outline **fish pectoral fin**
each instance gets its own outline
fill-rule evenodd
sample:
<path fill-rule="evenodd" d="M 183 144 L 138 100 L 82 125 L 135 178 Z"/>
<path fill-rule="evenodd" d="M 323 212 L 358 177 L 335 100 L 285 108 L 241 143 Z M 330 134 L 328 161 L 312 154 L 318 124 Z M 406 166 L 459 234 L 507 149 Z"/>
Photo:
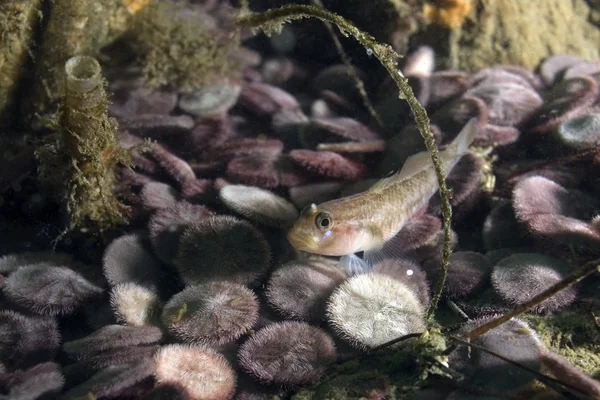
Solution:
<path fill-rule="evenodd" d="M 348 276 L 352 276 L 362 274 L 369 272 L 371 266 L 366 263 L 365 261 L 355 254 L 348 254 L 350 255 L 345 255 L 340 258 L 338 265 Z"/>
<path fill-rule="evenodd" d="M 371 267 L 380 262 L 387 259 L 401 259 L 406 257 L 405 241 L 403 229 L 394 234 L 390 233 L 390 238 L 385 241 L 382 245 L 377 248 L 364 252 L 363 261 L 367 265 Z"/>

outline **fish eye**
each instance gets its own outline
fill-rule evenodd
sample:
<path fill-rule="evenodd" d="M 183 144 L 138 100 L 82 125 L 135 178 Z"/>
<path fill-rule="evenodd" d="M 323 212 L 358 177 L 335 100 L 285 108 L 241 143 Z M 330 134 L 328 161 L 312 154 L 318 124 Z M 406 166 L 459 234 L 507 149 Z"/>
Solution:
<path fill-rule="evenodd" d="M 318 214 L 317 215 L 315 219 L 316 226 L 321 230 L 327 230 L 331 227 L 332 223 L 332 218 L 330 214 L 328 213 L 322 212 Z"/>

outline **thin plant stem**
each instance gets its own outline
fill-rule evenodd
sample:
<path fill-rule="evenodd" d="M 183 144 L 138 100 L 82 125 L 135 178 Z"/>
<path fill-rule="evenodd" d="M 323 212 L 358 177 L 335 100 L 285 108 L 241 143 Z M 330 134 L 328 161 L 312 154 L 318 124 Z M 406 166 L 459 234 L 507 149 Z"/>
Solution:
<path fill-rule="evenodd" d="M 407 80 L 397 66 L 397 61 L 400 57 L 389 45 L 379 43 L 370 35 L 356 28 L 351 22 L 340 16 L 321 8 L 309 5 L 287 5 L 260 13 L 252 13 L 242 10 L 236 23 L 262 29 L 267 35 L 281 30 L 282 24 L 294 20 L 311 17 L 334 24 L 345 37 L 352 36 L 368 51 L 376 57 L 388 72 L 398 87 L 400 97 L 406 100 L 412 112 L 415 123 L 423 139 L 432 161 L 437 178 L 441 200 L 444 238 L 442 254 L 442 261 L 439 276 L 427 315 L 429 320 L 433 317 L 442 293 L 447 274 L 448 262 L 451 250 L 450 245 L 450 227 L 452 212 L 449 200 L 449 192 L 446 186 L 440 158 L 434 137 L 430 130 L 429 119 L 425 110 L 415 96 Z"/>
<path fill-rule="evenodd" d="M 332 24 L 328 22 L 323 22 L 330 35 L 338 53 L 342 61 L 347 68 L 347 73 L 355 83 L 355 85 L 361 97 L 364 106 L 372 118 L 376 121 L 379 126 L 383 128 L 384 126 L 378 114 L 372 104 L 366 91 L 364 83 L 359 77 L 356 69 L 350 60 L 333 28 Z M 321 0 L 312 0 L 313 4 L 319 7 L 324 8 Z"/>
<path fill-rule="evenodd" d="M 575 284 L 595 272 L 600 270 L 600 260 L 595 260 L 586 264 L 577 270 L 572 274 L 526 302 L 520 305 L 511 311 L 480 326 L 468 333 L 467 337 L 470 341 L 484 334 L 490 330 L 497 327 L 511 319 L 523 313 L 565 289 Z"/>

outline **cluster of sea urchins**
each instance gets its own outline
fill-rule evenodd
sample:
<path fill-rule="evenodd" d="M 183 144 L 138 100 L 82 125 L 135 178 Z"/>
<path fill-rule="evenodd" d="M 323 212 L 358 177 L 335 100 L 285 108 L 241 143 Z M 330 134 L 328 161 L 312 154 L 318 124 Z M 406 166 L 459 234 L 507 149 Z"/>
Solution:
<path fill-rule="evenodd" d="M 362 109 L 362 100 L 345 65 L 309 66 L 279 52 L 263 59 L 256 52 L 253 64 L 238 78 L 226 78 L 191 94 L 179 94 L 175 88 L 146 92 L 137 78 L 114 78 L 109 85 L 116 94 L 110 111 L 120 121 L 122 146 L 129 147 L 149 137 L 154 141 L 149 151 L 135 153 L 135 170 L 120 170 L 121 181 L 135 190 L 133 231 L 115 239 L 105 250 L 101 276 L 96 266 L 84 265 L 66 255 L 42 253 L 10 254 L 0 259 L 3 304 L 0 314 L 0 391 L 20 399 L 63 392 L 67 398 L 117 398 L 149 396 L 198 399 L 261 398 L 316 383 L 337 358 L 336 344 L 356 353 L 408 334 L 426 331 L 425 315 L 439 270 L 442 241 L 439 198 L 412 218 L 393 242 L 399 256 L 382 261 L 366 274 L 347 277 L 330 258 L 297 254 L 286 241 L 285 232 L 304 206 L 361 191 L 423 148 L 422 137 L 410 122 L 407 105 L 397 97 L 397 89 L 388 79 L 364 76 L 380 125 Z M 516 66 L 490 67 L 473 74 L 456 71 L 433 71 L 434 53 L 423 47 L 407 58 L 401 68 L 431 116 L 431 130 L 442 147 L 474 116 L 481 130 L 474 144 L 480 148 L 465 155 L 447 179 L 454 213 L 453 247 L 444 297 L 474 318 L 461 328 L 462 334 L 515 305 L 519 305 L 570 274 L 578 262 L 598 256 L 600 245 L 598 158 L 594 150 L 600 142 L 599 65 L 568 56 L 551 56 L 535 73 Z M 474 341 L 533 369 L 572 379 L 568 382 L 589 393 L 598 394 L 598 384 L 549 351 L 523 320 L 513 320 Z M 527 387 L 535 377 L 491 356 L 460 347 L 449 356 L 449 367 L 464 375 L 463 385 L 483 393 L 503 394 Z M 599 306 L 593 282 L 570 288 L 536 306 L 531 312 L 545 314 L 583 304 L 595 310 Z M 448 389 L 438 398 L 459 399 L 463 392 Z"/>

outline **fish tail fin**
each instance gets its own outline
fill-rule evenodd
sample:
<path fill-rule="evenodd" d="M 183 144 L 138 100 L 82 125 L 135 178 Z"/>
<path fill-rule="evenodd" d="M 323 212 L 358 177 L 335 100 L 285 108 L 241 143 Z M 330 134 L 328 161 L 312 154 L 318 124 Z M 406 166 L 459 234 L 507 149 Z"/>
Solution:
<path fill-rule="evenodd" d="M 445 153 L 449 154 L 451 158 L 459 158 L 465 153 L 476 137 L 479 131 L 476 118 L 471 118 L 454 140 L 450 144 L 445 151 Z"/>

